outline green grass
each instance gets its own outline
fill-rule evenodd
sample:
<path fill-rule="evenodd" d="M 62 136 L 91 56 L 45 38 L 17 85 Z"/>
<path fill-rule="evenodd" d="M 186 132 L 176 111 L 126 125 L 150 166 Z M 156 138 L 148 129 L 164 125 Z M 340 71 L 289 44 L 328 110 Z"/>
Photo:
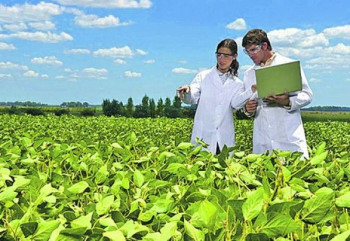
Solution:
<path fill-rule="evenodd" d="M 316 111 L 302 111 L 302 113 L 301 113 L 303 121 L 341 121 L 350 122 L 350 112 L 334 112 Z"/>

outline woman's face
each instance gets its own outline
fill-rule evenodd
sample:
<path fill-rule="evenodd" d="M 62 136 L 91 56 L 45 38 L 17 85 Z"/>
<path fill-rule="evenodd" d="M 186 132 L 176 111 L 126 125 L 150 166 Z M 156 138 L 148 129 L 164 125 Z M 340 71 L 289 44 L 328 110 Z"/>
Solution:
<path fill-rule="evenodd" d="M 227 72 L 230 68 L 230 66 L 233 60 L 235 60 L 237 56 L 237 54 L 232 54 L 231 50 L 230 49 L 225 47 L 222 47 L 218 49 L 216 53 L 217 60 L 218 70 L 223 73 Z"/>

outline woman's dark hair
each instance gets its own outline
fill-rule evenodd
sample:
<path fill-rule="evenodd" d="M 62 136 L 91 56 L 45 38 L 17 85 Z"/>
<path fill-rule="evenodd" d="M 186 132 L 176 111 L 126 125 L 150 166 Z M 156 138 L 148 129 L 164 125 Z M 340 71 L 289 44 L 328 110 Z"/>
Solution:
<path fill-rule="evenodd" d="M 260 29 L 253 29 L 249 31 L 248 31 L 244 37 L 243 38 L 242 43 L 242 47 L 244 47 L 244 48 L 249 45 L 254 44 L 258 45 L 264 42 L 266 42 L 269 50 L 272 50 L 272 47 L 268 38 L 266 32 Z"/>
<path fill-rule="evenodd" d="M 218 45 L 216 51 L 218 51 L 221 47 L 227 48 L 231 50 L 231 54 L 235 55 L 236 53 L 237 55 L 237 43 L 232 39 L 223 39 Z M 238 76 L 238 73 L 239 63 L 236 58 L 235 60 L 232 61 L 230 68 L 230 73 L 235 76 Z"/>

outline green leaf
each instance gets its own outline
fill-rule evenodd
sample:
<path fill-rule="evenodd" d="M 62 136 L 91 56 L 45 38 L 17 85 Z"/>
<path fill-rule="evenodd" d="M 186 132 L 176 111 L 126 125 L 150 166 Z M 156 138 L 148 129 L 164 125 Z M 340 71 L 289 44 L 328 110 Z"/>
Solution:
<path fill-rule="evenodd" d="M 259 214 L 262 209 L 264 202 L 264 189 L 261 187 L 251 193 L 248 197 L 246 201 L 243 203 L 242 208 L 243 215 L 245 220 L 251 220 L 259 215 Z"/>
<path fill-rule="evenodd" d="M 330 240 L 333 241 L 347 241 L 350 236 L 350 230 L 348 230 L 336 236 L 332 239 Z"/>
<path fill-rule="evenodd" d="M 317 148 L 316 153 L 315 151 L 315 156 L 319 155 L 324 152 L 326 146 L 326 142 L 322 142 Z"/>
<path fill-rule="evenodd" d="M 323 152 L 313 157 L 312 157 L 310 161 L 311 165 L 317 165 L 324 161 L 326 158 L 328 154 L 328 151 L 324 151 L 326 152 Z"/>
<path fill-rule="evenodd" d="M 80 217 L 76 219 L 71 222 L 71 227 L 74 228 L 79 228 L 83 227 L 87 229 L 91 229 L 91 224 L 92 214 L 93 214 L 91 211 L 90 213 L 84 216 L 80 216 Z"/>
<path fill-rule="evenodd" d="M 245 241 L 268 241 L 270 240 L 268 236 L 266 234 L 262 233 L 250 233 L 246 236 Z"/>
<path fill-rule="evenodd" d="M 110 217 L 103 217 L 98 220 L 98 221 L 102 226 L 107 227 L 111 227 L 109 226 L 116 227 L 117 227 L 115 221 Z"/>
<path fill-rule="evenodd" d="M 14 191 L 17 188 L 13 186 L 9 186 L 11 187 L 5 187 L 0 193 L 0 201 L 5 203 L 7 201 L 13 201 L 13 200 L 17 195 L 18 193 Z"/>
<path fill-rule="evenodd" d="M 96 174 L 95 179 L 96 184 L 100 184 L 104 182 L 107 178 L 109 174 L 109 171 L 107 169 L 107 165 L 105 165 L 101 167 Z"/>
<path fill-rule="evenodd" d="M 170 152 L 165 151 L 159 154 L 161 155 L 158 156 L 158 160 L 162 162 L 166 159 L 170 158 L 171 157 L 175 156 L 176 155 Z"/>
<path fill-rule="evenodd" d="M 212 230 L 213 230 L 216 223 L 216 218 L 218 210 L 216 206 L 206 199 L 202 201 L 201 201 L 198 208 L 198 211 L 194 213 L 191 220 L 193 219 L 195 220 L 199 220 L 203 225 L 203 226 Z"/>
<path fill-rule="evenodd" d="M 24 223 L 20 225 L 20 227 L 25 237 L 29 237 L 27 236 L 34 234 L 38 226 L 38 223 L 36 222 L 26 222 L 28 223 Z"/>
<path fill-rule="evenodd" d="M 114 201 L 114 197 L 115 196 L 111 195 L 104 198 L 96 204 L 96 211 L 98 215 L 102 215 L 107 213 L 112 205 Z"/>
<path fill-rule="evenodd" d="M 178 163 L 170 163 L 168 167 L 165 170 L 165 171 L 175 174 L 179 172 L 179 169 L 183 168 L 184 170 L 185 168 L 184 164 Z"/>
<path fill-rule="evenodd" d="M 184 150 L 188 149 L 193 146 L 193 144 L 188 142 L 184 142 L 180 143 L 177 147 L 178 149 L 183 150 Z"/>
<path fill-rule="evenodd" d="M 155 202 L 150 210 L 154 211 L 158 213 L 164 213 L 168 211 L 172 208 L 172 204 L 175 202 L 171 199 L 166 199 L 162 198 L 160 199 L 159 199 Z"/>
<path fill-rule="evenodd" d="M 122 231 L 125 235 L 126 233 L 127 239 L 129 239 L 135 234 L 141 232 L 149 232 L 149 228 L 145 226 L 131 220 L 129 220 L 118 230 Z"/>
<path fill-rule="evenodd" d="M 60 231 L 60 234 L 69 236 L 73 238 L 82 237 L 86 232 L 87 228 L 85 227 L 78 227 L 74 228 L 66 228 Z"/>
<path fill-rule="evenodd" d="M 161 235 L 161 240 L 168 240 L 172 237 L 175 236 L 177 229 L 177 222 L 168 222 L 170 223 L 166 223 L 163 228 L 160 229 Z"/>
<path fill-rule="evenodd" d="M 39 241 L 48 241 L 52 233 L 55 229 L 59 227 L 60 223 L 60 221 L 56 220 L 52 220 L 50 221 L 43 221 L 38 224 L 38 227 L 35 233 L 32 237 L 32 240 Z"/>
<path fill-rule="evenodd" d="M 133 176 L 133 180 L 136 186 L 140 188 L 140 186 L 141 188 L 144 182 L 144 178 L 145 179 L 142 173 L 137 169 L 134 172 Z"/>
<path fill-rule="evenodd" d="M 89 186 L 87 182 L 85 181 L 81 181 L 79 182 L 74 184 L 70 187 L 67 190 L 72 193 L 76 194 L 80 194 L 84 192 Z"/>
<path fill-rule="evenodd" d="M 301 219 L 309 223 L 317 223 L 321 221 L 323 217 L 325 217 L 329 210 L 331 209 L 332 205 L 332 201 L 334 197 L 334 193 L 331 189 L 327 188 L 323 188 L 319 190 L 318 191 L 315 197 L 305 201 L 305 203 L 301 213 Z"/>
<path fill-rule="evenodd" d="M 15 181 L 13 185 L 13 186 L 17 188 L 15 189 L 29 185 L 31 181 L 30 179 L 26 179 L 25 177 L 21 176 L 17 176 L 15 177 Z"/>
<path fill-rule="evenodd" d="M 335 204 L 339 207 L 350 208 L 350 193 L 348 190 L 348 192 L 343 195 L 342 195 L 337 198 L 336 199 Z"/>
<path fill-rule="evenodd" d="M 147 210 L 146 212 L 143 212 L 139 214 L 138 219 L 139 220 L 145 222 L 149 222 L 157 213 L 155 211 L 151 210 Z"/>
<path fill-rule="evenodd" d="M 196 241 L 200 241 L 205 240 L 205 235 L 200 230 L 195 228 L 191 223 L 186 220 L 184 222 L 184 226 L 186 234 L 187 234 Z"/>
<path fill-rule="evenodd" d="M 108 231 L 103 233 L 103 237 L 105 237 L 109 239 L 109 240 L 116 241 L 126 241 L 125 237 L 121 231 L 117 230 L 113 231 Z"/>
<path fill-rule="evenodd" d="M 296 222 L 289 216 L 283 214 L 279 214 L 275 216 L 264 225 L 261 228 L 262 232 L 268 235 L 269 238 L 273 238 L 281 236 L 284 236 L 291 233 L 295 231 L 299 228 Z"/>
<path fill-rule="evenodd" d="M 40 188 L 39 195 L 36 201 L 36 205 L 38 205 L 42 203 L 46 197 L 53 193 L 53 192 L 57 192 L 57 189 L 54 188 L 50 185 L 52 184 L 48 184 L 44 185 L 41 189 Z"/>

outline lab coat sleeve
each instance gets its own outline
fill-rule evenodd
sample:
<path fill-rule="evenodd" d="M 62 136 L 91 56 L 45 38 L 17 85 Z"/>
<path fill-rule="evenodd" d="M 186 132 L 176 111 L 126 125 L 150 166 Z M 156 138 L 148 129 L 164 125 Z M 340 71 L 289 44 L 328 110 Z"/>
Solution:
<path fill-rule="evenodd" d="M 198 104 L 201 92 L 201 84 L 202 78 L 201 74 L 197 74 L 189 86 L 190 86 L 190 89 L 188 93 L 185 93 L 184 99 L 184 103 L 189 104 Z"/>
<path fill-rule="evenodd" d="M 301 68 L 302 82 L 302 90 L 295 95 L 290 97 L 291 107 L 289 111 L 289 112 L 294 111 L 303 107 L 311 103 L 313 97 L 313 93 L 308 83 L 305 75 L 303 70 Z"/>
<path fill-rule="evenodd" d="M 253 92 L 252 92 L 251 88 L 249 88 L 245 89 L 243 83 L 239 82 L 237 89 L 233 95 L 232 99 L 231 100 L 231 104 L 232 108 L 237 109 L 243 108 L 243 107 L 248 100 L 253 96 Z"/>

